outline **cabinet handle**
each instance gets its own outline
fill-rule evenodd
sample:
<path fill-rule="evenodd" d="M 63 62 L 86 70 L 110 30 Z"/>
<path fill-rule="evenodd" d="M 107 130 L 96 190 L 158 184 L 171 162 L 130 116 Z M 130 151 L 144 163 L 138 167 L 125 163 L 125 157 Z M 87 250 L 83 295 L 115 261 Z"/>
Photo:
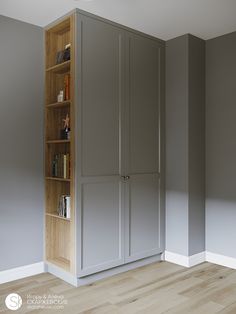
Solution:
<path fill-rule="evenodd" d="M 121 180 L 122 178 L 125 182 L 126 181 L 130 179 L 130 176 L 121 176 Z"/>

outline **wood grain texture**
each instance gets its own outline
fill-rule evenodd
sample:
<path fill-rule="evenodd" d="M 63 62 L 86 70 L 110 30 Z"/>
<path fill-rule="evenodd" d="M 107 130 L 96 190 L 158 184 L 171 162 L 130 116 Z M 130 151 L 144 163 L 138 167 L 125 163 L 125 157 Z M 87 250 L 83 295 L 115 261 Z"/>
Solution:
<path fill-rule="evenodd" d="M 74 133 L 74 76 L 75 66 L 74 62 L 75 36 L 75 18 L 74 14 L 64 19 L 45 31 L 45 37 L 46 41 L 45 46 L 45 113 L 45 211 L 45 260 L 75 274 L 75 221 L 74 198 L 74 162 L 75 146 Z M 52 178 L 52 164 L 55 154 L 70 154 L 70 178 L 65 179 L 57 177 Z M 58 216 L 57 211 L 60 196 L 65 194 L 71 196 L 71 219 L 64 219 Z M 65 76 L 70 74 L 70 100 L 66 100 L 61 103 L 57 102 L 57 96 L 60 90 L 64 90 Z M 71 55 L 70 60 L 56 65 L 56 53 L 65 49 L 65 45 L 71 43 Z M 70 140 L 61 140 L 61 131 L 63 128 L 63 121 L 68 113 L 70 120 L 71 137 Z"/>
<path fill-rule="evenodd" d="M 78 313 L 91 314 L 99 314 L 103 313 L 116 314 L 129 314 L 133 313 L 146 314 L 150 313 L 153 314 L 163 313 L 174 314 L 200 314 L 204 313 L 209 314 L 215 313 L 232 314 L 236 314 L 236 271 L 231 269 L 209 263 L 205 263 L 191 268 L 186 268 L 166 262 L 159 262 L 108 278 L 83 287 L 75 288 L 48 273 L 35 276 L 9 283 L 4 284 L 0 286 L 0 313 L 9 313 L 6 308 L 4 302 L 5 298 L 9 293 L 16 292 L 22 296 L 23 300 L 23 306 L 17 313 L 52 313 L 52 310 L 37 310 L 28 309 L 26 304 L 27 294 L 45 295 L 52 294 L 63 295 L 68 302 L 64 309 L 60 309 L 58 313 L 65 314 L 74 314 Z"/>

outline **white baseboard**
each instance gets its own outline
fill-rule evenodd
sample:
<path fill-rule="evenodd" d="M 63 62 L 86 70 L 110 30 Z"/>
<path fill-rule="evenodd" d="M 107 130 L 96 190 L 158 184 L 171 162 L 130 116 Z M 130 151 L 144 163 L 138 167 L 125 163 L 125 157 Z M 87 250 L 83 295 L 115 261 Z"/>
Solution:
<path fill-rule="evenodd" d="M 236 269 L 236 258 L 234 258 L 206 251 L 190 256 L 186 256 L 167 251 L 160 255 L 152 257 L 118 267 L 102 272 L 82 278 L 77 278 L 69 273 L 66 272 L 54 265 L 41 262 L 11 269 L 10 270 L 0 271 L 0 284 L 2 284 L 42 273 L 47 272 L 47 271 L 67 282 L 75 286 L 78 286 L 86 284 L 126 271 L 155 262 L 156 261 L 162 260 L 177 264 L 186 267 L 191 267 L 202 263 L 206 261 L 212 263 L 234 269 Z"/>
<path fill-rule="evenodd" d="M 194 266 L 202 263 L 205 262 L 206 258 L 205 260 L 205 251 L 203 252 L 201 252 L 197 254 L 195 254 L 189 257 L 189 266 L 187 267 L 192 267 Z"/>
<path fill-rule="evenodd" d="M 186 267 L 190 267 L 203 263 L 205 260 L 205 252 L 203 252 L 190 256 L 186 256 L 171 252 L 167 251 L 165 251 L 164 258 L 164 260 L 169 262 L 173 263 Z"/>
<path fill-rule="evenodd" d="M 36 263 L 24 266 L 11 269 L 3 271 L 0 271 L 0 284 L 1 284 L 24 278 L 42 273 L 45 271 L 44 262 L 38 262 L 40 263 Z"/>
<path fill-rule="evenodd" d="M 236 269 L 236 258 L 234 258 L 222 255 L 209 252 L 206 251 L 206 261 L 212 263 L 223 266 L 228 267 L 234 269 Z"/>

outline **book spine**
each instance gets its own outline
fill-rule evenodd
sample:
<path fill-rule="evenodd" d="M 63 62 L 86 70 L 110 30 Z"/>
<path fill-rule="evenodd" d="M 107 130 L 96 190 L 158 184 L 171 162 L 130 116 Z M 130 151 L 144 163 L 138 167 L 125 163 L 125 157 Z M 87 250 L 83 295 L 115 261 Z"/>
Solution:
<path fill-rule="evenodd" d="M 58 210 L 58 215 L 61 216 L 63 215 L 63 196 L 60 196 Z"/>
<path fill-rule="evenodd" d="M 66 196 L 63 196 L 63 217 L 66 218 Z"/>
<path fill-rule="evenodd" d="M 68 153 L 66 156 L 66 167 L 67 179 L 71 178 L 70 177 L 70 156 Z"/>
<path fill-rule="evenodd" d="M 54 159 L 52 163 L 52 175 L 53 177 L 57 177 L 58 175 L 58 155 L 56 155 L 58 154 L 54 155 Z"/>
<path fill-rule="evenodd" d="M 66 196 L 66 218 L 69 219 L 71 218 L 71 208 L 70 205 L 71 207 L 70 202 L 70 196 Z"/>
<path fill-rule="evenodd" d="M 61 173 L 60 168 L 61 168 L 60 161 L 60 154 L 58 154 L 57 157 L 57 177 L 61 177 Z"/>
<path fill-rule="evenodd" d="M 64 177 L 63 174 L 63 156 L 64 155 L 60 154 L 60 177 L 63 178 Z"/>
<path fill-rule="evenodd" d="M 63 156 L 63 178 L 66 179 L 67 179 L 67 156 L 65 153 Z"/>

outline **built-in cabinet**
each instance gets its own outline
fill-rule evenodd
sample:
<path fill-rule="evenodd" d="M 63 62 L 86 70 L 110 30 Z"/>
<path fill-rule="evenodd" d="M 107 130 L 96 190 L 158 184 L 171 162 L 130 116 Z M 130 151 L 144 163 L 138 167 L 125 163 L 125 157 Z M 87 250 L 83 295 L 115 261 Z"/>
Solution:
<path fill-rule="evenodd" d="M 75 184 L 74 188 L 75 206 L 75 226 L 76 276 L 81 277 L 161 253 L 164 249 L 164 169 L 163 158 L 164 148 L 163 135 L 164 73 L 164 43 L 157 39 L 131 30 L 113 23 L 83 12 L 75 11 L 75 79 L 74 83 L 75 115 L 75 129 L 74 133 L 75 141 Z"/>

